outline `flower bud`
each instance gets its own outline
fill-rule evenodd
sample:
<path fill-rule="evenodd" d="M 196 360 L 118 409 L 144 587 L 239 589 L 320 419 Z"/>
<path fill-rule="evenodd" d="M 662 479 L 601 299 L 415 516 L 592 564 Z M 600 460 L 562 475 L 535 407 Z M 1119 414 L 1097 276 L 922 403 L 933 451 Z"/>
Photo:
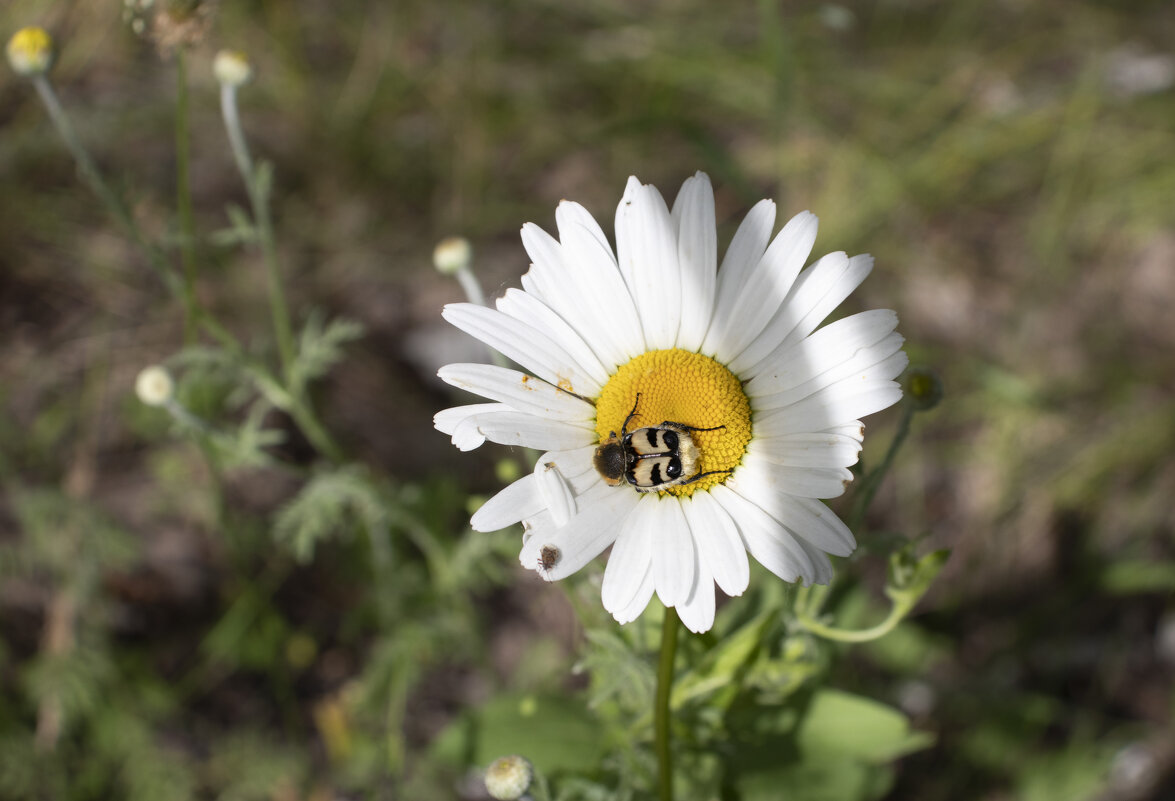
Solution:
<path fill-rule="evenodd" d="M 439 242 L 434 249 L 433 259 L 435 268 L 444 275 L 452 275 L 469 268 L 472 260 L 472 247 L 468 240 L 462 237 L 447 237 Z"/>
<path fill-rule="evenodd" d="M 914 367 L 909 369 L 902 378 L 903 387 L 918 411 L 926 411 L 935 407 L 942 400 L 944 389 L 941 381 L 936 372 L 928 368 Z"/>
<path fill-rule="evenodd" d="M 149 406 L 158 407 L 167 405 L 174 398 L 174 382 L 169 372 L 162 366 L 154 365 L 143 369 L 137 376 L 135 384 L 135 392 L 141 402 Z"/>
<path fill-rule="evenodd" d="M 53 42 L 51 37 L 42 27 L 30 26 L 17 31 L 10 39 L 7 45 L 7 57 L 14 71 L 22 76 L 31 77 L 43 74 L 49 69 L 53 58 Z"/>
<path fill-rule="evenodd" d="M 252 77 L 252 68 L 244 53 L 238 51 L 222 50 L 216 54 L 213 64 L 213 71 L 217 80 L 221 85 L 236 88 L 248 82 Z"/>
<path fill-rule="evenodd" d="M 487 770 L 485 780 L 487 790 L 492 797 L 501 801 L 517 801 L 529 787 L 534 774 L 531 764 L 523 757 L 515 755 L 497 758 Z"/>

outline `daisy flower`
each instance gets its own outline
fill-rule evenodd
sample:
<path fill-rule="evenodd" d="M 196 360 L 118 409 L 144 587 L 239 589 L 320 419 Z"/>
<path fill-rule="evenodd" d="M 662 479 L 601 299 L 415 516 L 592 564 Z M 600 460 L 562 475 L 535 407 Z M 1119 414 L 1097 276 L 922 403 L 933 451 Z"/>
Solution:
<path fill-rule="evenodd" d="M 862 446 L 862 417 L 893 405 L 902 396 L 896 378 L 907 364 L 894 311 L 866 311 L 816 328 L 871 271 L 872 257 L 831 253 L 804 269 L 816 236 L 818 219 L 807 211 L 794 216 L 772 240 L 776 204 L 763 199 L 747 213 L 719 266 L 713 193 L 708 177 L 700 172 L 685 182 L 670 210 L 656 188 L 630 177 L 615 216 L 616 252 L 595 220 L 580 204 L 564 200 L 556 210 L 557 240 L 530 222 L 522 228 L 522 240 L 533 264 L 517 289 L 508 289 L 493 309 L 467 303 L 446 305 L 443 318 L 516 362 L 525 372 L 482 364 L 452 364 L 438 371 L 443 380 L 491 401 L 442 410 L 434 422 L 463 451 L 489 441 L 544 450 L 531 473 L 509 485 L 477 510 L 470 524 L 481 532 L 523 523 L 522 565 L 556 581 L 579 570 L 611 546 L 601 588 L 604 607 L 622 624 L 638 618 L 655 593 L 694 633 L 707 631 L 714 621 L 715 585 L 731 597 L 743 593 L 749 582 L 748 553 L 785 582 L 828 583 L 833 575 L 828 555 L 848 556 L 856 545 L 849 528 L 819 500 L 843 494 Z"/>

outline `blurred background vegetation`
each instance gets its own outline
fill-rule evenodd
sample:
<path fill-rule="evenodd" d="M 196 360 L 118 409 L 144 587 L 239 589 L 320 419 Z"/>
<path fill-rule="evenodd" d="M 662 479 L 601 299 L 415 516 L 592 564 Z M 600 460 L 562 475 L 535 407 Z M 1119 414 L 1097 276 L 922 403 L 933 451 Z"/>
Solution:
<path fill-rule="evenodd" d="M 246 51 L 258 73 L 240 100 L 255 156 L 273 161 L 279 249 L 293 308 L 359 321 L 366 332 L 314 392 L 322 417 L 352 459 L 326 486 L 336 514 L 318 530 L 270 533 L 314 476 L 314 451 L 287 418 L 270 411 L 265 424 L 286 433 L 259 461 L 211 459 L 132 393 L 136 372 L 175 353 L 186 340 L 181 311 L 79 180 L 28 83 L 5 71 L 0 91 L 0 797 L 277 799 L 388 796 L 409 781 L 406 797 L 479 797 L 431 745 L 467 709 L 494 698 L 581 688 L 571 669 L 583 637 L 566 594 L 516 569 L 517 531 L 470 535 L 466 495 L 493 493 L 510 475 L 501 447 L 460 456 L 430 422 L 453 398 L 433 375 L 440 363 L 483 359 L 483 351 L 439 322 L 439 306 L 462 295 L 430 266 L 435 241 L 455 232 L 474 242 L 477 271 L 490 294 L 515 283 L 528 264 L 516 232 L 526 220 L 551 228 L 559 199 L 580 200 L 608 229 L 626 177 L 633 173 L 670 195 L 697 168 L 713 177 L 722 244 L 754 200 L 774 196 L 784 218 L 808 208 L 822 219 L 816 251 L 872 252 L 878 266 L 847 309 L 896 308 L 913 362 L 939 370 L 947 400 L 917 425 L 871 511 L 862 551 L 898 530 L 954 551 L 941 580 L 915 616 L 888 638 L 834 660 L 830 683 L 900 707 L 935 744 L 898 762 L 887 799 L 1169 799 L 1175 797 L 1175 505 L 1175 157 L 1175 6 L 1168 2 L 746 2 L 348 2 L 224 2 L 187 56 L 199 298 L 243 340 L 271 350 L 260 257 L 232 242 L 225 205 L 247 203 L 225 140 L 210 63 L 222 46 Z M 176 241 L 175 56 L 161 55 L 116 2 L 9 0 L 0 10 L 4 38 L 28 23 L 46 26 L 59 44 L 53 80 L 85 142 L 154 237 Z M 207 380 L 186 390 L 189 408 L 222 408 L 232 388 Z M 897 418 L 873 420 L 865 460 L 879 458 Z M 375 520 L 371 498 L 393 499 L 400 518 Z M 582 585 L 583 614 L 601 616 L 592 586 Z M 864 586 L 879 586 L 865 556 Z"/>

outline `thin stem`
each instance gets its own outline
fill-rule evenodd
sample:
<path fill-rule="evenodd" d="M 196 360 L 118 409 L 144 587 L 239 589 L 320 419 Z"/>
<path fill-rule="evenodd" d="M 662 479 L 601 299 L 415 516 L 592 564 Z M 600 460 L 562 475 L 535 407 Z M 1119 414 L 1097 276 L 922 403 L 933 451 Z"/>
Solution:
<path fill-rule="evenodd" d="M 913 403 L 907 402 L 903 407 L 903 412 L 898 428 L 881 464 L 865 476 L 854 499 L 847 522 L 851 530 L 857 530 L 863 519 L 866 511 L 877 491 L 881 481 L 889 470 L 899 449 L 909 434 L 911 421 L 916 410 Z"/>
<path fill-rule="evenodd" d="M 871 641 L 880 638 L 895 628 L 913 607 L 913 602 L 905 599 L 894 600 L 889 614 L 883 621 L 867 629 L 851 630 L 828 626 L 812 618 L 806 608 L 797 608 L 796 620 L 802 627 L 819 636 L 832 640 L 849 643 L 859 643 Z"/>
<path fill-rule="evenodd" d="M 124 203 L 106 182 L 78 137 L 52 86 L 43 74 L 33 77 L 33 83 L 58 133 L 77 164 L 83 178 L 126 232 L 145 253 L 151 266 L 158 272 L 170 291 L 181 298 L 182 293 L 178 280 L 157 249 L 148 242 Z"/>
<path fill-rule="evenodd" d="M 663 622 L 661 647 L 657 681 L 654 716 L 655 746 L 658 763 L 659 787 L 659 801 L 673 801 L 672 766 L 672 757 L 670 745 L 670 710 L 669 703 L 673 680 L 679 621 L 675 608 L 666 606 Z"/>
<path fill-rule="evenodd" d="M 78 137 L 51 84 L 43 74 L 31 79 L 53 124 L 67 149 L 74 158 L 83 179 L 127 235 L 143 253 L 152 269 L 157 273 L 171 295 L 182 303 L 188 318 L 198 321 L 200 326 L 230 352 L 241 353 L 240 345 L 230 333 L 196 304 L 192 295 L 188 293 L 161 251 L 148 240 L 121 199 L 104 179 Z"/>
<path fill-rule="evenodd" d="M 266 269 L 269 299 L 274 331 L 284 376 L 289 383 L 295 353 L 293 332 L 277 259 L 275 241 L 268 203 L 268 194 L 252 161 L 240 122 L 236 98 L 236 88 L 227 84 L 221 84 L 221 109 L 234 159 L 245 183 L 251 206 Z"/>
<path fill-rule="evenodd" d="M 196 305 L 194 298 L 196 275 L 195 229 L 190 180 L 190 143 L 188 118 L 189 102 L 185 51 L 181 47 L 176 54 L 177 74 L 177 97 L 175 125 L 177 211 L 179 220 L 180 247 L 182 270 L 182 288 L 185 295 L 185 307 L 192 310 Z M 188 344 L 194 341 L 197 330 L 197 321 L 190 313 L 185 320 L 185 339 Z"/>

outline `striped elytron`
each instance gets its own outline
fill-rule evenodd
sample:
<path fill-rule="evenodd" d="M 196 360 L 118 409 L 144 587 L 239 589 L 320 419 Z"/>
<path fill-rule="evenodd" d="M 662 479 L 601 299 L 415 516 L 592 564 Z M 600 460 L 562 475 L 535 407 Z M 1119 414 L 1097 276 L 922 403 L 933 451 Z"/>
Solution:
<path fill-rule="evenodd" d="M 628 424 L 637 414 L 640 398 L 639 392 L 632 410 L 625 420 L 619 436 L 614 432 L 597 447 L 593 459 L 594 466 L 607 483 L 614 486 L 626 481 L 639 492 L 659 491 L 671 486 L 689 484 L 709 475 L 733 472 L 729 470 L 719 470 L 702 473 L 698 449 L 690 432 L 719 430 L 726 427 L 701 428 L 670 421 L 628 432 Z"/>

